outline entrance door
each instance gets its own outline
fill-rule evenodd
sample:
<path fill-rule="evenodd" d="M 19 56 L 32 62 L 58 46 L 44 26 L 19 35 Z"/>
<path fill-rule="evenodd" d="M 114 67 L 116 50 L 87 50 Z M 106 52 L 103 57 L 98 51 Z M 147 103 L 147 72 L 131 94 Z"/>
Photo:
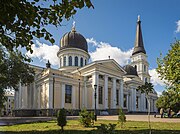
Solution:
<path fill-rule="evenodd" d="M 108 88 L 108 107 L 110 110 L 111 106 L 111 88 Z"/>

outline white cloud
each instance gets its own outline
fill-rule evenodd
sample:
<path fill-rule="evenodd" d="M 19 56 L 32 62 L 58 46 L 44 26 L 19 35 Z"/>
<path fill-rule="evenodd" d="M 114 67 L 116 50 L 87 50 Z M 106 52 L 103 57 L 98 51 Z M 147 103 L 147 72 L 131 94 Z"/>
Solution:
<path fill-rule="evenodd" d="M 117 62 L 122 66 L 123 66 L 129 62 L 130 58 L 130 57 L 132 54 L 133 49 L 131 49 L 127 51 L 122 51 L 120 48 L 111 46 L 109 43 L 102 42 L 98 42 L 92 38 L 91 39 L 87 39 L 87 41 L 88 43 L 94 45 L 92 46 L 96 46 L 96 50 L 94 52 L 90 52 L 91 59 L 92 61 L 99 60 L 108 59 L 108 56 L 110 56 L 110 58 L 116 60 L 116 62 Z"/>
<path fill-rule="evenodd" d="M 162 80 L 158 77 L 159 75 L 156 70 L 157 69 L 151 69 L 153 70 L 149 70 L 149 73 L 151 77 L 151 82 L 155 85 L 165 86 L 165 84 L 163 80 Z"/>
<path fill-rule="evenodd" d="M 41 43 L 38 41 L 36 41 L 36 46 L 34 43 L 32 46 L 33 53 L 31 55 L 30 52 L 25 53 L 30 57 L 33 58 L 37 58 L 43 61 L 43 62 L 47 62 L 49 60 L 52 65 L 58 65 L 59 63 L 58 56 L 57 58 L 57 53 L 59 49 L 60 48 L 56 45 L 49 46 L 49 45 L 42 43 Z"/>
<path fill-rule="evenodd" d="M 180 20 L 179 20 L 176 22 L 177 26 L 176 33 L 180 32 Z"/>

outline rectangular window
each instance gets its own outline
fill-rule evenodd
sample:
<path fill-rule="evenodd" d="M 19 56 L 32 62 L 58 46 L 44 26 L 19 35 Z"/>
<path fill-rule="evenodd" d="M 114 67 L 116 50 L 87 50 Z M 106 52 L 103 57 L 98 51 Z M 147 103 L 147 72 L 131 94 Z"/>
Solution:
<path fill-rule="evenodd" d="M 136 96 L 136 107 L 138 110 L 139 106 L 139 98 L 140 97 Z"/>
<path fill-rule="evenodd" d="M 98 102 L 99 104 L 103 104 L 103 87 L 101 86 L 99 86 L 98 95 Z"/>
<path fill-rule="evenodd" d="M 124 94 L 124 107 L 127 107 L 127 96 L 128 95 Z"/>
<path fill-rule="evenodd" d="M 119 105 L 119 90 L 116 90 L 116 105 Z"/>
<path fill-rule="evenodd" d="M 65 85 L 65 103 L 71 103 L 72 93 L 72 85 Z"/>

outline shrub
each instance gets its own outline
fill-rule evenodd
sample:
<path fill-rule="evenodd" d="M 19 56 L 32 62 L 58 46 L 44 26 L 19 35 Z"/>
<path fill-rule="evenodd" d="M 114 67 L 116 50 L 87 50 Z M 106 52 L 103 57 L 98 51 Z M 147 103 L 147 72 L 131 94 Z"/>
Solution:
<path fill-rule="evenodd" d="M 115 134 L 115 130 L 116 124 L 112 124 L 110 123 L 108 124 L 100 124 L 102 125 L 97 128 L 99 129 L 97 129 L 99 134 Z"/>
<path fill-rule="evenodd" d="M 80 114 L 80 116 L 79 120 L 81 124 L 85 127 L 88 127 L 93 125 L 94 123 L 94 116 L 93 112 L 89 112 L 85 109 L 84 109 L 80 112 L 79 116 Z"/>
<path fill-rule="evenodd" d="M 118 123 L 122 124 L 121 125 L 121 129 L 126 121 L 126 117 L 121 107 L 119 110 Z"/>
<path fill-rule="evenodd" d="M 60 126 L 61 126 L 61 130 L 63 133 L 63 127 L 66 126 L 67 122 L 66 117 L 66 111 L 63 107 L 63 109 L 61 109 L 58 111 L 57 118 L 57 125 Z"/>

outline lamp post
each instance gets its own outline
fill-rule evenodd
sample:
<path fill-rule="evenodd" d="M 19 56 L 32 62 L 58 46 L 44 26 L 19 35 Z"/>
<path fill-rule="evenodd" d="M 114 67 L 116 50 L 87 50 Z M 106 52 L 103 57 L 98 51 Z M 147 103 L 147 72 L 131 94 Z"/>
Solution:
<path fill-rule="evenodd" d="M 80 110 L 80 79 L 78 79 L 79 81 L 79 112 Z"/>
<path fill-rule="evenodd" d="M 94 112 L 94 116 L 96 122 L 97 120 L 97 115 L 96 104 L 97 92 L 96 94 L 97 85 L 94 85 L 94 97 L 95 103 Z"/>
<path fill-rule="evenodd" d="M 55 77 L 54 76 L 55 74 L 53 72 L 53 94 L 52 107 L 53 108 L 52 113 L 52 117 L 54 113 L 54 94 L 55 82 Z"/>

